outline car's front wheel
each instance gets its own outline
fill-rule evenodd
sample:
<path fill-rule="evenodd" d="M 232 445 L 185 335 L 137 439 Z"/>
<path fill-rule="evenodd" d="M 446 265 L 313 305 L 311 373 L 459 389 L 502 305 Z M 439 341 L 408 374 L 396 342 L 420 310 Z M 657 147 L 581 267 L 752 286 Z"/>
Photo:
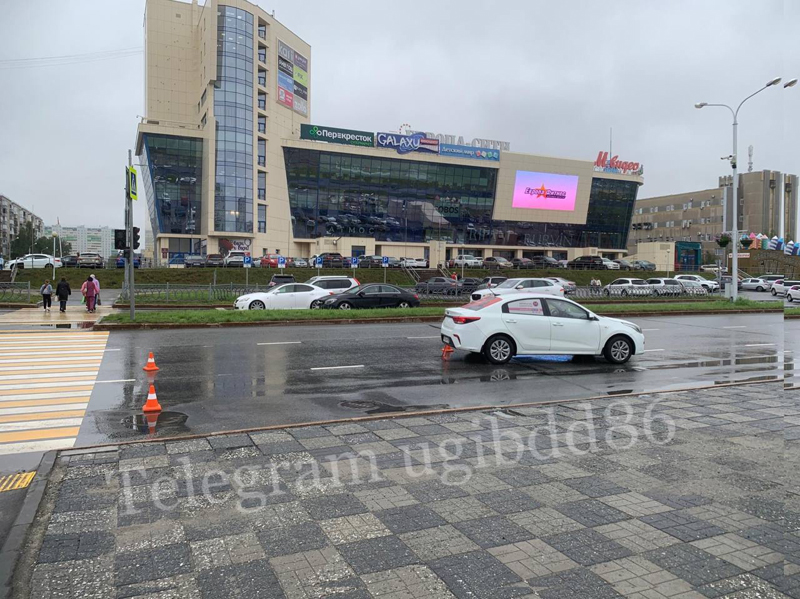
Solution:
<path fill-rule="evenodd" d="M 787 301 L 791 303 L 793 302 L 793 298 L 792 295 L 788 294 L 787 295 Z"/>
<path fill-rule="evenodd" d="M 261 310 L 265 309 L 265 305 L 263 301 L 259 300 L 254 300 L 249 304 L 248 309 L 251 310 Z"/>
<path fill-rule="evenodd" d="M 617 364 L 622 364 L 627 362 L 633 354 L 633 344 L 630 339 L 623 336 L 615 336 L 608 341 L 603 352 L 605 358 L 610 362 Z"/>
<path fill-rule="evenodd" d="M 310 306 L 310 309 L 321 309 L 322 307 L 322 301 L 320 300 L 313 300 Z"/>
<path fill-rule="evenodd" d="M 764 287 L 762 286 L 757 286 L 755 291 L 762 292 L 764 291 Z"/>
<path fill-rule="evenodd" d="M 514 356 L 516 349 L 513 340 L 509 337 L 502 334 L 491 337 L 485 344 L 483 350 L 484 357 L 493 364 L 505 364 Z"/>
<path fill-rule="evenodd" d="M 340 311 L 341 310 L 351 310 L 353 307 L 351 303 L 347 302 L 342 302 L 339 306 Z"/>
<path fill-rule="evenodd" d="M 777 296 L 777 292 L 774 288 L 770 290 L 772 291 L 771 292 L 772 296 Z"/>

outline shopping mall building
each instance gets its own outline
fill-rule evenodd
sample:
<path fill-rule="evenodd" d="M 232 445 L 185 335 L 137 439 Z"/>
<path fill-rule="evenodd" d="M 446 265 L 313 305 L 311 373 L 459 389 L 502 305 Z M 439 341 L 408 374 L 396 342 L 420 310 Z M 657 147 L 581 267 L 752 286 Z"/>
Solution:
<path fill-rule="evenodd" d="M 643 183 L 641 166 L 604 153 L 586 160 L 547 157 L 513 152 L 508 142 L 420 131 L 363 131 L 312 125 L 311 47 L 258 6 L 242 0 L 208 1 L 203 5 L 173 0 L 147 0 L 145 19 L 145 115 L 138 126 L 136 152 L 139 157 L 157 259 L 177 261 L 186 253 L 208 254 L 243 248 L 256 256 L 269 253 L 306 257 L 323 252 L 425 257 L 435 264 L 458 253 L 511 258 L 545 254 L 561 259 L 596 253 L 611 257 L 624 256 L 638 188 Z"/>

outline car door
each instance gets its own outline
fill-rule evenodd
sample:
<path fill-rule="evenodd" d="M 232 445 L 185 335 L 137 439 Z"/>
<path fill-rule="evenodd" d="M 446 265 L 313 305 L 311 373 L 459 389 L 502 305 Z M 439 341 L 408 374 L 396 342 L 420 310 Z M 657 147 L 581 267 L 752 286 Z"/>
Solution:
<path fill-rule="evenodd" d="M 270 295 L 268 302 L 267 308 L 286 309 L 290 309 L 294 308 L 294 289 L 298 285 L 291 284 L 287 284 L 280 287 Z"/>
<path fill-rule="evenodd" d="M 292 291 L 282 295 L 290 296 L 291 307 L 297 309 L 306 309 L 310 308 L 312 302 L 320 296 L 320 290 L 310 285 L 302 284 L 294 284 L 289 286 L 292 287 Z"/>
<path fill-rule="evenodd" d="M 512 300 L 502 306 L 501 317 L 506 328 L 519 345 L 517 353 L 544 353 L 551 350 L 551 326 L 545 314 L 541 299 L 526 299 Z"/>
<path fill-rule="evenodd" d="M 545 300 L 548 313 L 547 319 L 551 327 L 551 351 L 560 353 L 595 354 L 599 352 L 600 326 L 598 321 L 591 320 L 587 311 L 573 303 L 565 300 L 549 298 Z"/>
<path fill-rule="evenodd" d="M 380 307 L 395 307 L 401 302 L 401 293 L 399 289 L 388 285 L 380 285 Z"/>
<path fill-rule="evenodd" d="M 377 308 L 381 307 L 382 298 L 381 285 L 368 285 L 357 294 L 354 298 L 355 305 L 359 308 Z"/>
<path fill-rule="evenodd" d="M 541 280 L 536 280 L 531 283 L 533 283 L 533 287 L 532 291 L 535 293 L 539 293 L 551 295 L 559 295 L 558 287 L 553 283 L 549 281 Z"/>

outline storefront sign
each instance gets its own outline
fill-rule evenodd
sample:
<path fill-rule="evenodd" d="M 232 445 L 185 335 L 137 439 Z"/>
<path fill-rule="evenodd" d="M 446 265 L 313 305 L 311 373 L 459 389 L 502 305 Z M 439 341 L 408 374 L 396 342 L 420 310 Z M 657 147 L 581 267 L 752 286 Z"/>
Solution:
<path fill-rule="evenodd" d="M 295 96 L 303 99 L 307 99 L 307 88 L 299 83 L 295 81 L 294 84 L 294 92 Z"/>
<path fill-rule="evenodd" d="M 489 150 L 478 148 L 473 146 L 449 144 L 445 143 L 440 143 L 439 150 L 440 155 L 453 157 L 496 161 L 500 161 L 500 150 Z"/>
<path fill-rule="evenodd" d="M 427 153 L 439 154 L 439 140 L 427 137 L 422 133 L 415 133 L 411 135 L 403 135 L 390 133 L 378 132 L 376 136 L 377 147 L 391 148 L 396 150 L 398 154 L 404 154 L 415 151 Z"/>
<path fill-rule="evenodd" d="M 510 151 L 510 142 L 497 140 L 474 138 L 470 141 L 462 136 L 418 131 L 412 131 L 412 133 L 423 133 L 427 138 L 436 139 L 443 144 L 478 147 L 483 148 L 501 151 Z"/>
<path fill-rule="evenodd" d="M 370 132 L 344 129 L 305 124 L 301 124 L 301 131 L 300 138 L 303 139 L 348 145 L 363 146 L 371 147 L 374 146 L 374 134 Z"/>
<path fill-rule="evenodd" d="M 308 59 L 295 51 L 287 44 L 278 39 L 278 63 L 277 80 L 278 92 L 277 99 L 278 103 L 304 116 L 308 115 L 308 106 L 307 102 L 309 82 L 308 69 Z M 300 84 L 300 93 L 296 93 L 295 84 Z"/>
<path fill-rule="evenodd" d="M 605 172 L 629 175 L 643 175 L 643 166 L 639 162 L 622 161 L 615 155 L 609 159 L 609 152 L 600 151 L 594 165 L 594 171 L 599 172 Z"/>

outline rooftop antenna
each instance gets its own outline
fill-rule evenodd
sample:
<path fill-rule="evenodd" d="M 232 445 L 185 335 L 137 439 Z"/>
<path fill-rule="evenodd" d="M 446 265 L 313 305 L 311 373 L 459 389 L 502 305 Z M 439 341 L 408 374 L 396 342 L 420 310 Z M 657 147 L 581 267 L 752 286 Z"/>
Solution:
<path fill-rule="evenodd" d="M 753 151 L 754 149 L 752 144 L 748 148 L 748 172 L 752 172 L 753 168 Z"/>

